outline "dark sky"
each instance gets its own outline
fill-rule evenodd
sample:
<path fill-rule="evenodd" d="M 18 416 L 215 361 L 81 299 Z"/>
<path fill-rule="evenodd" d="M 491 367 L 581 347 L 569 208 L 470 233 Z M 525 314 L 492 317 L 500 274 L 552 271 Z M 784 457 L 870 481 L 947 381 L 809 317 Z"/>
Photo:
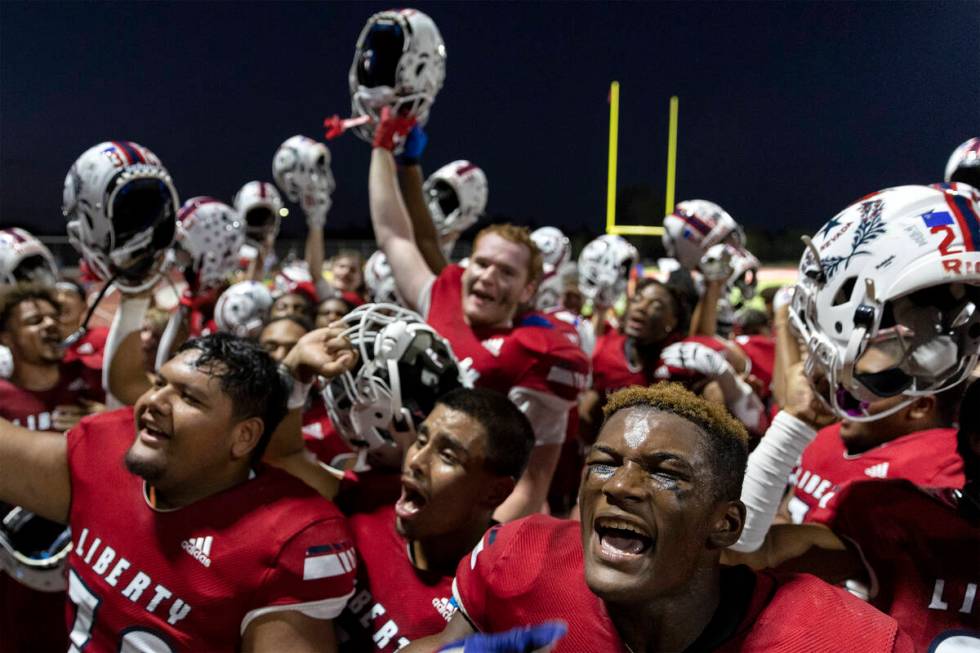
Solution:
<path fill-rule="evenodd" d="M 429 122 L 430 143 L 424 162 L 429 171 L 455 158 L 469 158 L 486 169 L 490 186 L 489 212 L 525 223 L 599 232 L 604 225 L 609 81 L 622 82 L 620 188 L 646 185 L 653 225 L 662 219 L 668 97 L 681 97 L 677 199 L 700 197 L 718 202 L 749 228 L 816 227 L 857 197 L 886 186 L 937 181 L 954 146 L 980 131 L 980 3 L 682 3 L 546 4 L 458 2 L 416 4 L 435 19 L 447 44 L 448 75 Z M 321 138 L 323 116 L 349 111 L 347 76 L 357 35 L 368 15 L 389 4 L 284 2 L 23 3 L 0 1 L 0 223 L 24 225 L 40 233 L 63 233 L 60 200 L 64 174 L 85 148 L 107 139 L 132 139 L 154 150 L 170 170 L 182 199 L 206 193 L 229 201 L 244 181 L 271 178 L 271 159 L 279 143 L 295 133 Z M 367 145 L 350 135 L 330 143 L 338 186 L 329 224 L 334 233 L 367 232 Z M 283 228 L 295 234 L 301 222 L 296 211 Z"/>

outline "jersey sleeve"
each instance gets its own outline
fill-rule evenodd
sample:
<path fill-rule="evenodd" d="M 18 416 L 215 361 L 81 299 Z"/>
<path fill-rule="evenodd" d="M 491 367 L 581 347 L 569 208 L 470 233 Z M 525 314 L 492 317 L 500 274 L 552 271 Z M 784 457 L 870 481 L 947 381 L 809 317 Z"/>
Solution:
<path fill-rule="evenodd" d="M 495 590 L 494 586 L 497 563 L 506 553 L 507 544 L 515 527 L 511 525 L 498 525 L 491 527 L 471 552 L 460 561 L 452 586 L 454 603 L 476 630 L 483 631 L 489 620 L 489 611 L 494 604 Z"/>
<path fill-rule="evenodd" d="M 553 395 L 569 402 L 576 401 L 580 392 L 588 387 L 590 379 L 590 362 L 585 353 L 552 326 L 542 327 L 519 328 L 516 336 L 520 346 L 519 358 L 532 361 L 516 381 L 514 385 Z"/>
<path fill-rule="evenodd" d="M 341 518 L 330 518 L 313 523 L 288 539 L 279 552 L 259 591 L 257 607 L 246 614 L 241 623 L 241 632 L 243 635 L 249 623 L 256 618 L 275 611 L 296 610 L 314 619 L 332 619 L 339 615 L 353 594 L 356 571 L 356 554 L 347 527 Z"/>
<path fill-rule="evenodd" d="M 508 397 L 525 415 L 533 427 L 535 439 L 535 446 L 554 444 L 560 444 L 564 441 L 567 430 L 569 409 L 575 404 L 573 402 L 543 391 L 519 386 L 511 389 L 508 393 Z"/>

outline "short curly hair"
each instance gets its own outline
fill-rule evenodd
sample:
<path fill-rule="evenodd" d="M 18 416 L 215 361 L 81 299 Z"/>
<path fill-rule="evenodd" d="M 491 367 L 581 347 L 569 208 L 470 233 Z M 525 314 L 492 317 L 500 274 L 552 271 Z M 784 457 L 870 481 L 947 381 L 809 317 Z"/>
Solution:
<path fill-rule="evenodd" d="M 647 387 L 635 386 L 622 389 L 609 396 L 603 408 L 604 424 L 618 411 L 633 407 L 645 407 L 676 415 L 696 425 L 707 437 L 706 446 L 710 463 L 714 496 L 718 500 L 734 500 L 739 498 L 748 457 L 748 434 L 746 428 L 720 405 L 703 399 L 676 383 L 660 383 Z"/>
<path fill-rule="evenodd" d="M 532 282 L 538 282 L 543 274 L 543 255 L 531 237 L 529 229 L 508 223 L 492 224 L 480 230 L 473 241 L 474 250 L 480 240 L 484 235 L 495 234 L 508 241 L 524 246 L 529 250 L 528 273 L 528 280 Z"/>
<path fill-rule="evenodd" d="M 23 302 L 31 300 L 47 302 L 60 313 L 61 306 L 56 297 L 54 289 L 50 286 L 35 282 L 20 282 L 16 284 L 5 285 L 0 288 L 0 331 L 6 331 L 10 320 L 16 307 Z"/>

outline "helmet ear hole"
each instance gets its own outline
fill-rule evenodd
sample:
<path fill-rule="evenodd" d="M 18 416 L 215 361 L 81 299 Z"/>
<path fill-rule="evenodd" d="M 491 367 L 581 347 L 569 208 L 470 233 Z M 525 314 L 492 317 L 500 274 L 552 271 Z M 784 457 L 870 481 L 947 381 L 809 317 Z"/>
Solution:
<path fill-rule="evenodd" d="M 852 276 L 843 282 L 834 297 L 831 306 L 837 306 L 847 303 L 850 299 L 857 280 L 857 276 Z"/>

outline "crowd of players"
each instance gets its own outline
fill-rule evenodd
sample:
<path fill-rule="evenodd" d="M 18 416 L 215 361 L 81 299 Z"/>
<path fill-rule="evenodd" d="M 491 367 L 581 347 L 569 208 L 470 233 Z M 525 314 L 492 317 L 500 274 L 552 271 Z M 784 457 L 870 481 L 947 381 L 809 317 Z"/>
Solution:
<path fill-rule="evenodd" d="M 151 150 L 130 141 L 103 142 L 84 152 L 68 171 L 63 200 L 69 238 L 82 256 L 78 276 L 65 276 L 41 241 L 20 228 L 0 230 L 0 616 L 0 651 L 535 651 L 959 651 L 980 649 L 980 385 L 972 384 L 980 346 L 980 138 L 968 140 L 953 153 L 942 184 L 895 187 L 869 194 L 848 206 L 805 241 L 796 285 L 765 294 L 766 312 L 749 308 L 759 266 L 734 218 L 704 199 L 681 202 L 663 222 L 666 251 L 655 277 L 637 275 L 639 252 L 620 236 L 599 236 L 573 261 L 569 240 L 557 229 L 492 223 L 479 229 L 466 260 L 451 260 L 457 240 L 481 220 L 488 198 L 488 180 L 478 165 L 459 159 L 425 178 L 421 166 L 430 108 L 445 78 L 445 47 L 432 19 L 413 9 L 372 15 L 358 41 L 350 78 L 354 117 L 327 119 L 328 140 L 351 130 L 372 146 L 368 199 L 378 251 L 365 262 L 352 250 L 325 259 L 324 232 L 334 184 L 327 145 L 299 135 L 285 141 L 273 158 L 274 182 L 249 181 L 229 205 L 208 196 L 180 202 L 172 178 Z M 303 259 L 278 261 L 274 247 L 284 205 L 280 192 L 301 207 L 309 227 Z M 96 326 L 98 307 L 112 306 L 107 326 Z"/>

